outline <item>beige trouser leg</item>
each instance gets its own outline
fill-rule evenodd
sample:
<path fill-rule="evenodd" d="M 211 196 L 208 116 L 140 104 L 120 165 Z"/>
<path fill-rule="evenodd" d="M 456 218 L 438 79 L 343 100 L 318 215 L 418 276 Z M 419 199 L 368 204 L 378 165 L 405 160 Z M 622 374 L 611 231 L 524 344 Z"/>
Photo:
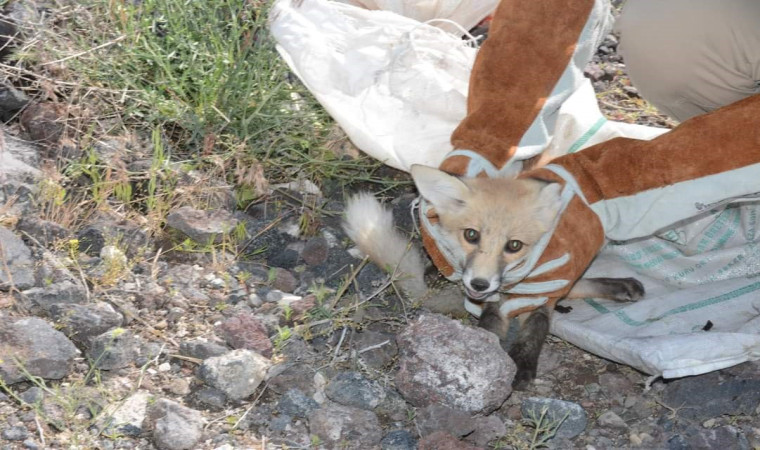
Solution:
<path fill-rule="evenodd" d="M 663 112 L 681 121 L 726 105 L 760 92 L 760 0 L 627 0 L 616 27 L 620 34 L 620 50 L 632 81 L 643 97 Z"/>

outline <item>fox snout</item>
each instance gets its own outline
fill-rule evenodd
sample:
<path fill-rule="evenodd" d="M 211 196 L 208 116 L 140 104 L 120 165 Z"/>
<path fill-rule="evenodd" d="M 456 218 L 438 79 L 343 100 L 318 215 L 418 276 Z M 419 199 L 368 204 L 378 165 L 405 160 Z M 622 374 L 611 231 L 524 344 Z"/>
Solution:
<path fill-rule="evenodd" d="M 484 300 L 498 290 L 500 286 L 500 277 L 499 275 L 488 277 L 474 274 L 472 268 L 467 268 L 463 275 L 462 282 L 465 290 L 468 297 L 475 300 Z"/>
<path fill-rule="evenodd" d="M 489 281 L 482 278 L 475 278 L 470 281 L 469 286 L 472 289 L 478 292 L 488 291 L 490 285 Z"/>

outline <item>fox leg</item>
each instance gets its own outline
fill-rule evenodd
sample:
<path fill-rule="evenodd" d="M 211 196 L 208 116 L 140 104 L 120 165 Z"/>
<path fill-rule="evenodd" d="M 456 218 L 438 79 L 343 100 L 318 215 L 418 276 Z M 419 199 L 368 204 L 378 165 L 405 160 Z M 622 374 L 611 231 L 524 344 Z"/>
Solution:
<path fill-rule="evenodd" d="M 535 377 L 537 368 L 538 358 L 549 329 L 549 310 L 545 307 L 518 316 L 519 328 L 516 338 L 510 345 L 507 344 L 510 321 L 501 315 L 499 308 L 500 302 L 489 302 L 484 305 L 478 326 L 492 332 L 498 336 L 502 345 L 516 364 L 517 372 L 512 384 L 513 388 L 517 390 L 524 390 Z"/>
<path fill-rule="evenodd" d="M 571 299 L 586 298 L 602 298 L 614 300 L 622 302 L 629 302 L 641 299 L 645 293 L 644 287 L 639 281 L 634 278 L 583 278 L 577 281 L 565 298 Z"/>
<path fill-rule="evenodd" d="M 543 307 L 517 317 L 520 325 L 517 338 L 507 353 L 516 364 L 517 371 L 511 387 L 516 390 L 525 390 L 536 376 L 539 355 L 549 330 L 550 309 Z"/>

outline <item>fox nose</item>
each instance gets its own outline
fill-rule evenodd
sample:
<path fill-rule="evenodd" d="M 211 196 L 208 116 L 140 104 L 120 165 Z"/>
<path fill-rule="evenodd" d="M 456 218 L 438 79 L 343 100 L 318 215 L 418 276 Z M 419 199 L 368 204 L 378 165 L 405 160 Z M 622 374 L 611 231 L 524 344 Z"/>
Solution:
<path fill-rule="evenodd" d="M 476 291 L 481 292 L 486 291 L 490 286 L 490 284 L 488 280 L 480 278 L 475 278 L 470 281 L 470 287 Z"/>

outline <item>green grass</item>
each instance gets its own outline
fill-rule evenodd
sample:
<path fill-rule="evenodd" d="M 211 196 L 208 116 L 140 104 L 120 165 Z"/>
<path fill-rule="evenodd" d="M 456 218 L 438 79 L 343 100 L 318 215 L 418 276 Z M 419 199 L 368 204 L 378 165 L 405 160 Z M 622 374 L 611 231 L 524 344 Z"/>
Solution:
<path fill-rule="evenodd" d="M 99 89 L 99 99 L 120 115 L 124 125 L 151 130 L 159 125 L 182 157 L 236 149 L 242 146 L 261 160 L 276 158 L 286 161 L 297 161 L 320 145 L 330 124 L 328 118 L 289 74 L 276 52 L 265 26 L 267 6 L 254 1 L 226 0 L 191 1 L 181 0 L 147 0 L 139 3 L 98 0 L 87 0 L 78 3 L 56 34 L 55 47 L 45 49 L 58 59 L 72 58 L 64 62 L 80 85 Z"/>
<path fill-rule="evenodd" d="M 196 170 L 203 174 L 204 180 L 221 180 L 234 187 L 240 208 L 262 196 L 270 184 L 304 177 L 318 184 L 362 182 L 392 184 L 373 175 L 380 164 L 367 159 L 347 160 L 336 157 L 329 149 L 335 138 L 334 123 L 282 61 L 267 28 L 267 12 L 272 0 L 146 0 L 139 2 L 115 0 L 59 1 L 60 8 L 50 14 L 57 19 L 35 29 L 32 44 L 17 49 L 18 69 L 3 67 L 4 76 L 34 95 L 68 105 L 66 135 L 83 150 L 83 159 L 63 168 L 65 186 L 82 175 L 90 182 L 87 194 L 67 192 L 67 199 L 76 198 L 80 211 L 86 202 L 94 209 L 122 205 L 152 219 L 159 228 L 168 208 L 178 203 L 176 195 L 178 172 Z M 139 174 L 94 158 L 94 150 L 102 141 L 125 136 L 138 144 L 129 150 L 154 162 L 150 169 Z M 196 192 L 185 192 L 185 198 L 204 197 Z M 205 183 L 197 183 L 202 194 Z"/>

